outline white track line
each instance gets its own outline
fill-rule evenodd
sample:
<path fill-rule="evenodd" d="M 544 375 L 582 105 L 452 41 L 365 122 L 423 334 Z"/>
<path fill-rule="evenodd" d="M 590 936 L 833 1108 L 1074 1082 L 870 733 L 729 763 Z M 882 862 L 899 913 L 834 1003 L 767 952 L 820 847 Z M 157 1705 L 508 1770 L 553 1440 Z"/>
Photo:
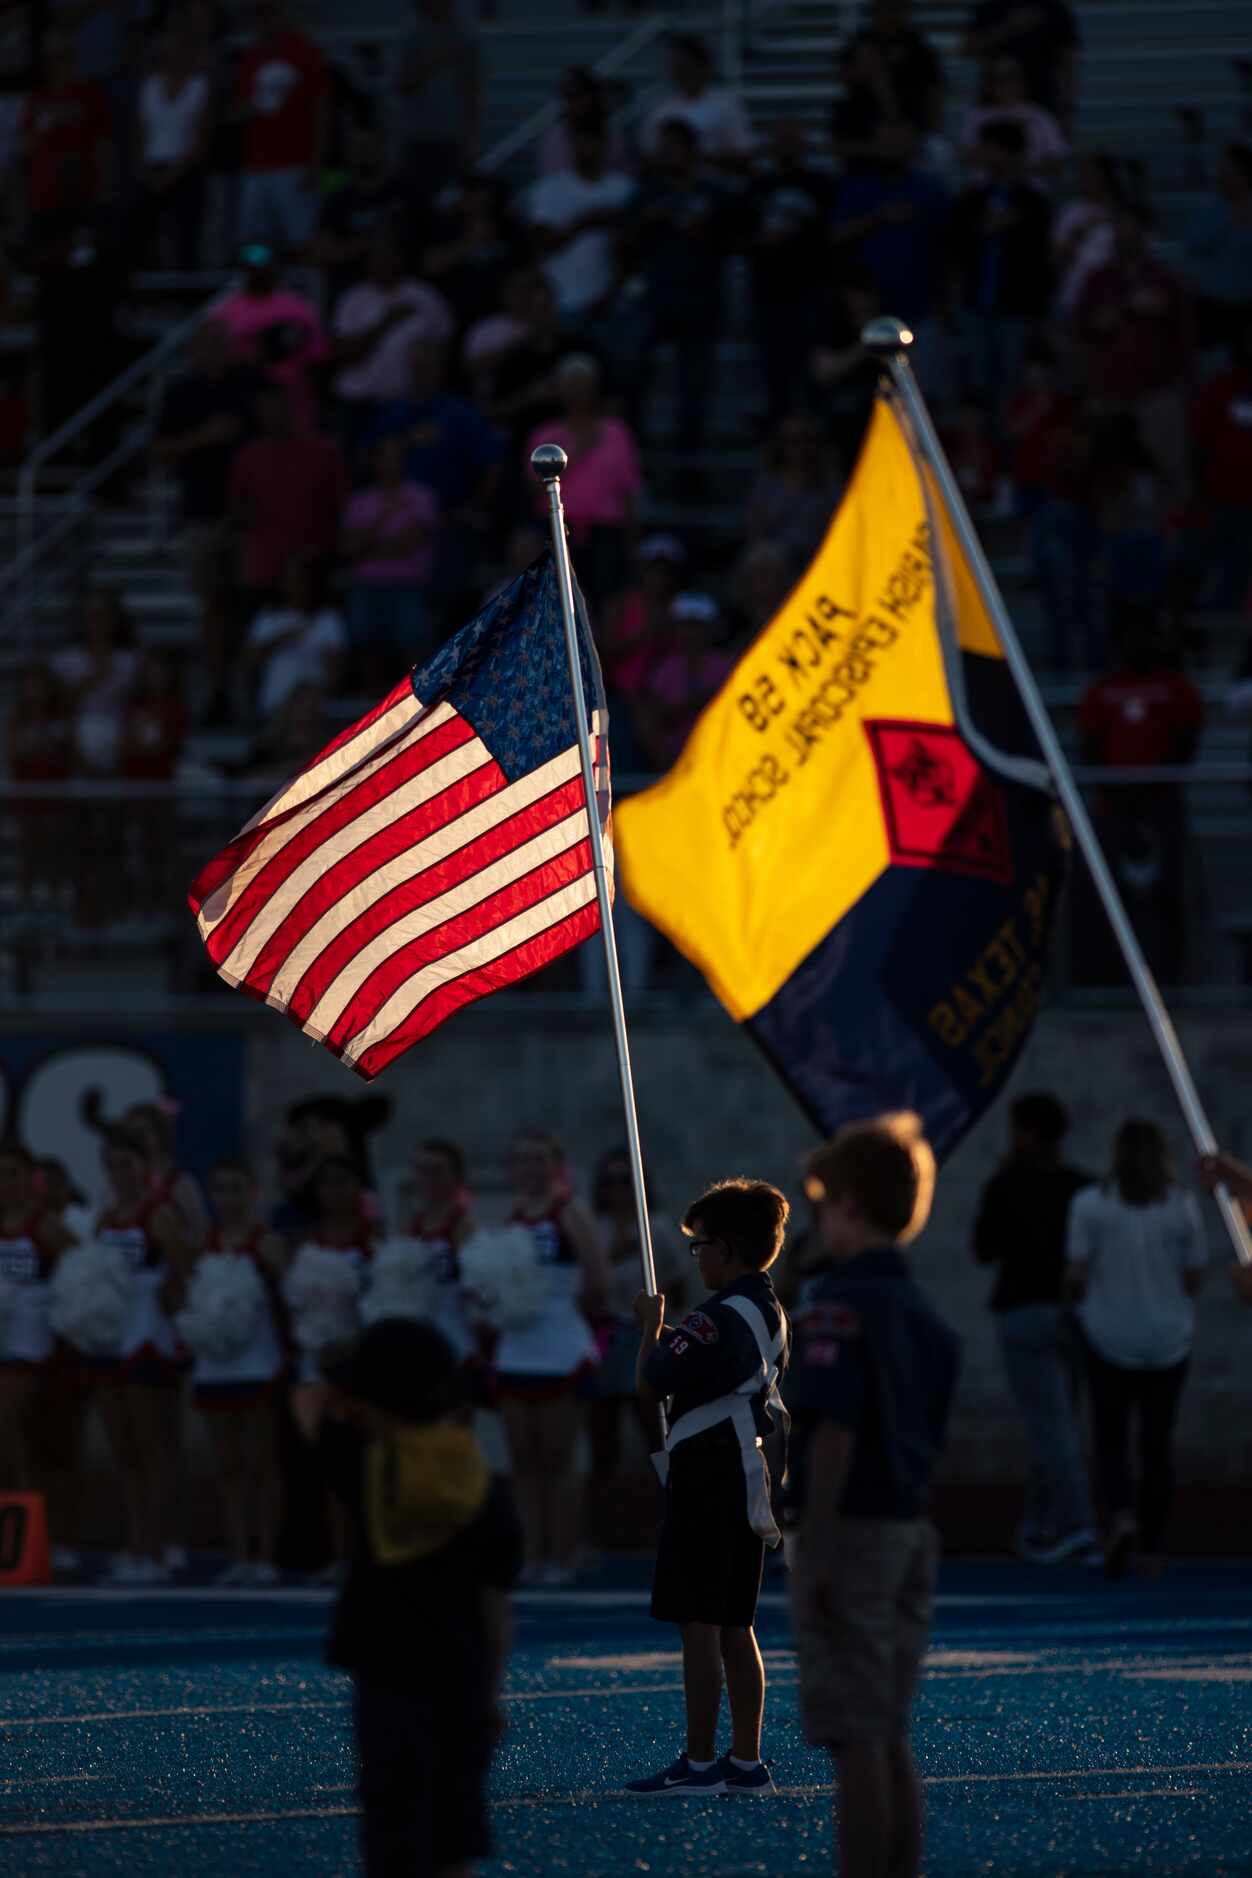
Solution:
<path fill-rule="evenodd" d="M 152 1830 L 181 1827 L 199 1827 L 211 1825 L 271 1823 L 300 1819 L 317 1819 L 355 1816 L 360 1809 L 352 1806 L 325 1807 L 251 1812 L 219 1813 L 63 1822 L 0 1825 L 0 1835 L 11 1836 L 103 1832 L 123 1830 Z"/>

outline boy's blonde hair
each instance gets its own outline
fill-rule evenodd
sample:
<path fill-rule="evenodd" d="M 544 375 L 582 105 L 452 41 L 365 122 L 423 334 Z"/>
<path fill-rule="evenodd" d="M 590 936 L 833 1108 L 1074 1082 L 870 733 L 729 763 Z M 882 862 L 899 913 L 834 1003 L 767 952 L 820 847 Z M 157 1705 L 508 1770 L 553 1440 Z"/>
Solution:
<path fill-rule="evenodd" d="M 849 1195 L 867 1221 L 894 1243 L 907 1244 L 923 1230 L 931 1210 L 936 1174 L 934 1154 L 922 1131 L 922 1122 L 915 1113 L 904 1111 L 847 1124 L 811 1156 L 806 1171 L 805 1191 L 815 1204 Z"/>

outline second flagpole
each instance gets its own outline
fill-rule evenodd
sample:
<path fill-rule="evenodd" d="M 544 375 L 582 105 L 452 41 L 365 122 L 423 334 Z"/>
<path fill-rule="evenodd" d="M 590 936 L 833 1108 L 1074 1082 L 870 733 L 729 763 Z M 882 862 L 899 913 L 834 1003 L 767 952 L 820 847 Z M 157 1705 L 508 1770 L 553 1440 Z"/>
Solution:
<path fill-rule="evenodd" d="M 1015 630 L 912 371 L 907 354 L 914 336 L 902 322 L 884 317 L 869 323 L 861 337 L 866 350 L 883 361 L 901 400 L 919 448 L 936 479 L 956 533 L 993 624 L 1041 752 L 1155 1038 L 1198 1154 L 1213 1155 L 1218 1146 L 1168 1011 L 1135 932 Z M 1233 1248 L 1241 1264 L 1252 1264 L 1252 1247 L 1247 1224 L 1224 1185 L 1214 1192 Z"/>
<path fill-rule="evenodd" d="M 644 1290 L 651 1296 L 658 1294 L 633 1078 L 613 920 L 611 890 L 597 803 L 595 767 L 579 643 L 577 618 L 560 485 L 567 463 L 566 452 L 557 444 L 543 444 L 531 454 L 531 467 L 547 491 L 552 545 L 558 583 L 587 812 L 594 875 L 630 1163 Z"/>

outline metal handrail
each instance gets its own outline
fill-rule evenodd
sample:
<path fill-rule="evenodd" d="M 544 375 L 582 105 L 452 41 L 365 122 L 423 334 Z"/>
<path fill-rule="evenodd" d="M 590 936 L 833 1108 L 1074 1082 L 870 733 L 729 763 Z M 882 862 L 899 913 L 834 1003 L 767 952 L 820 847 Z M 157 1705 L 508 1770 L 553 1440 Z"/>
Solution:
<path fill-rule="evenodd" d="M 498 170 L 520 151 L 532 144 L 561 117 L 560 106 L 553 100 L 538 108 L 488 151 L 479 161 L 478 170 L 490 174 Z M 651 44 L 674 30 L 674 22 L 668 14 L 659 14 L 641 24 L 591 65 L 591 71 L 599 76 L 612 77 Z"/>

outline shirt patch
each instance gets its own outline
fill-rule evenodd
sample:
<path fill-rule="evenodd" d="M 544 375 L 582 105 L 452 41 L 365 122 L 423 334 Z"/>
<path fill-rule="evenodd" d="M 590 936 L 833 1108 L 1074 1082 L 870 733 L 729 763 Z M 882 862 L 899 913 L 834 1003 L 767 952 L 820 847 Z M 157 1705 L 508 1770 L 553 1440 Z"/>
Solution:
<path fill-rule="evenodd" d="M 813 1330 L 822 1335 L 848 1339 L 858 1338 L 863 1330 L 860 1315 L 846 1304 L 839 1301 L 816 1301 L 805 1310 L 803 1322 L 806 1330 Z"/>
<path fill-rule="evenodd" d="M 713 1320 L 701 1311 L 691 1312 L 682 1322 L 680 1328 L 687 1336 L 702 1344 L 711 1345 L 719 1340 L 719 1332 Z"/>
<path fill-rule="evenodd" d="M 825 1339 L 812 1340 L 806 1337 L 803 1350 L 803 1362 L 810 1367 L 832 1367 L 836 1364 L 839 1354 L 839 1346 L 837 1342 Z"/>

